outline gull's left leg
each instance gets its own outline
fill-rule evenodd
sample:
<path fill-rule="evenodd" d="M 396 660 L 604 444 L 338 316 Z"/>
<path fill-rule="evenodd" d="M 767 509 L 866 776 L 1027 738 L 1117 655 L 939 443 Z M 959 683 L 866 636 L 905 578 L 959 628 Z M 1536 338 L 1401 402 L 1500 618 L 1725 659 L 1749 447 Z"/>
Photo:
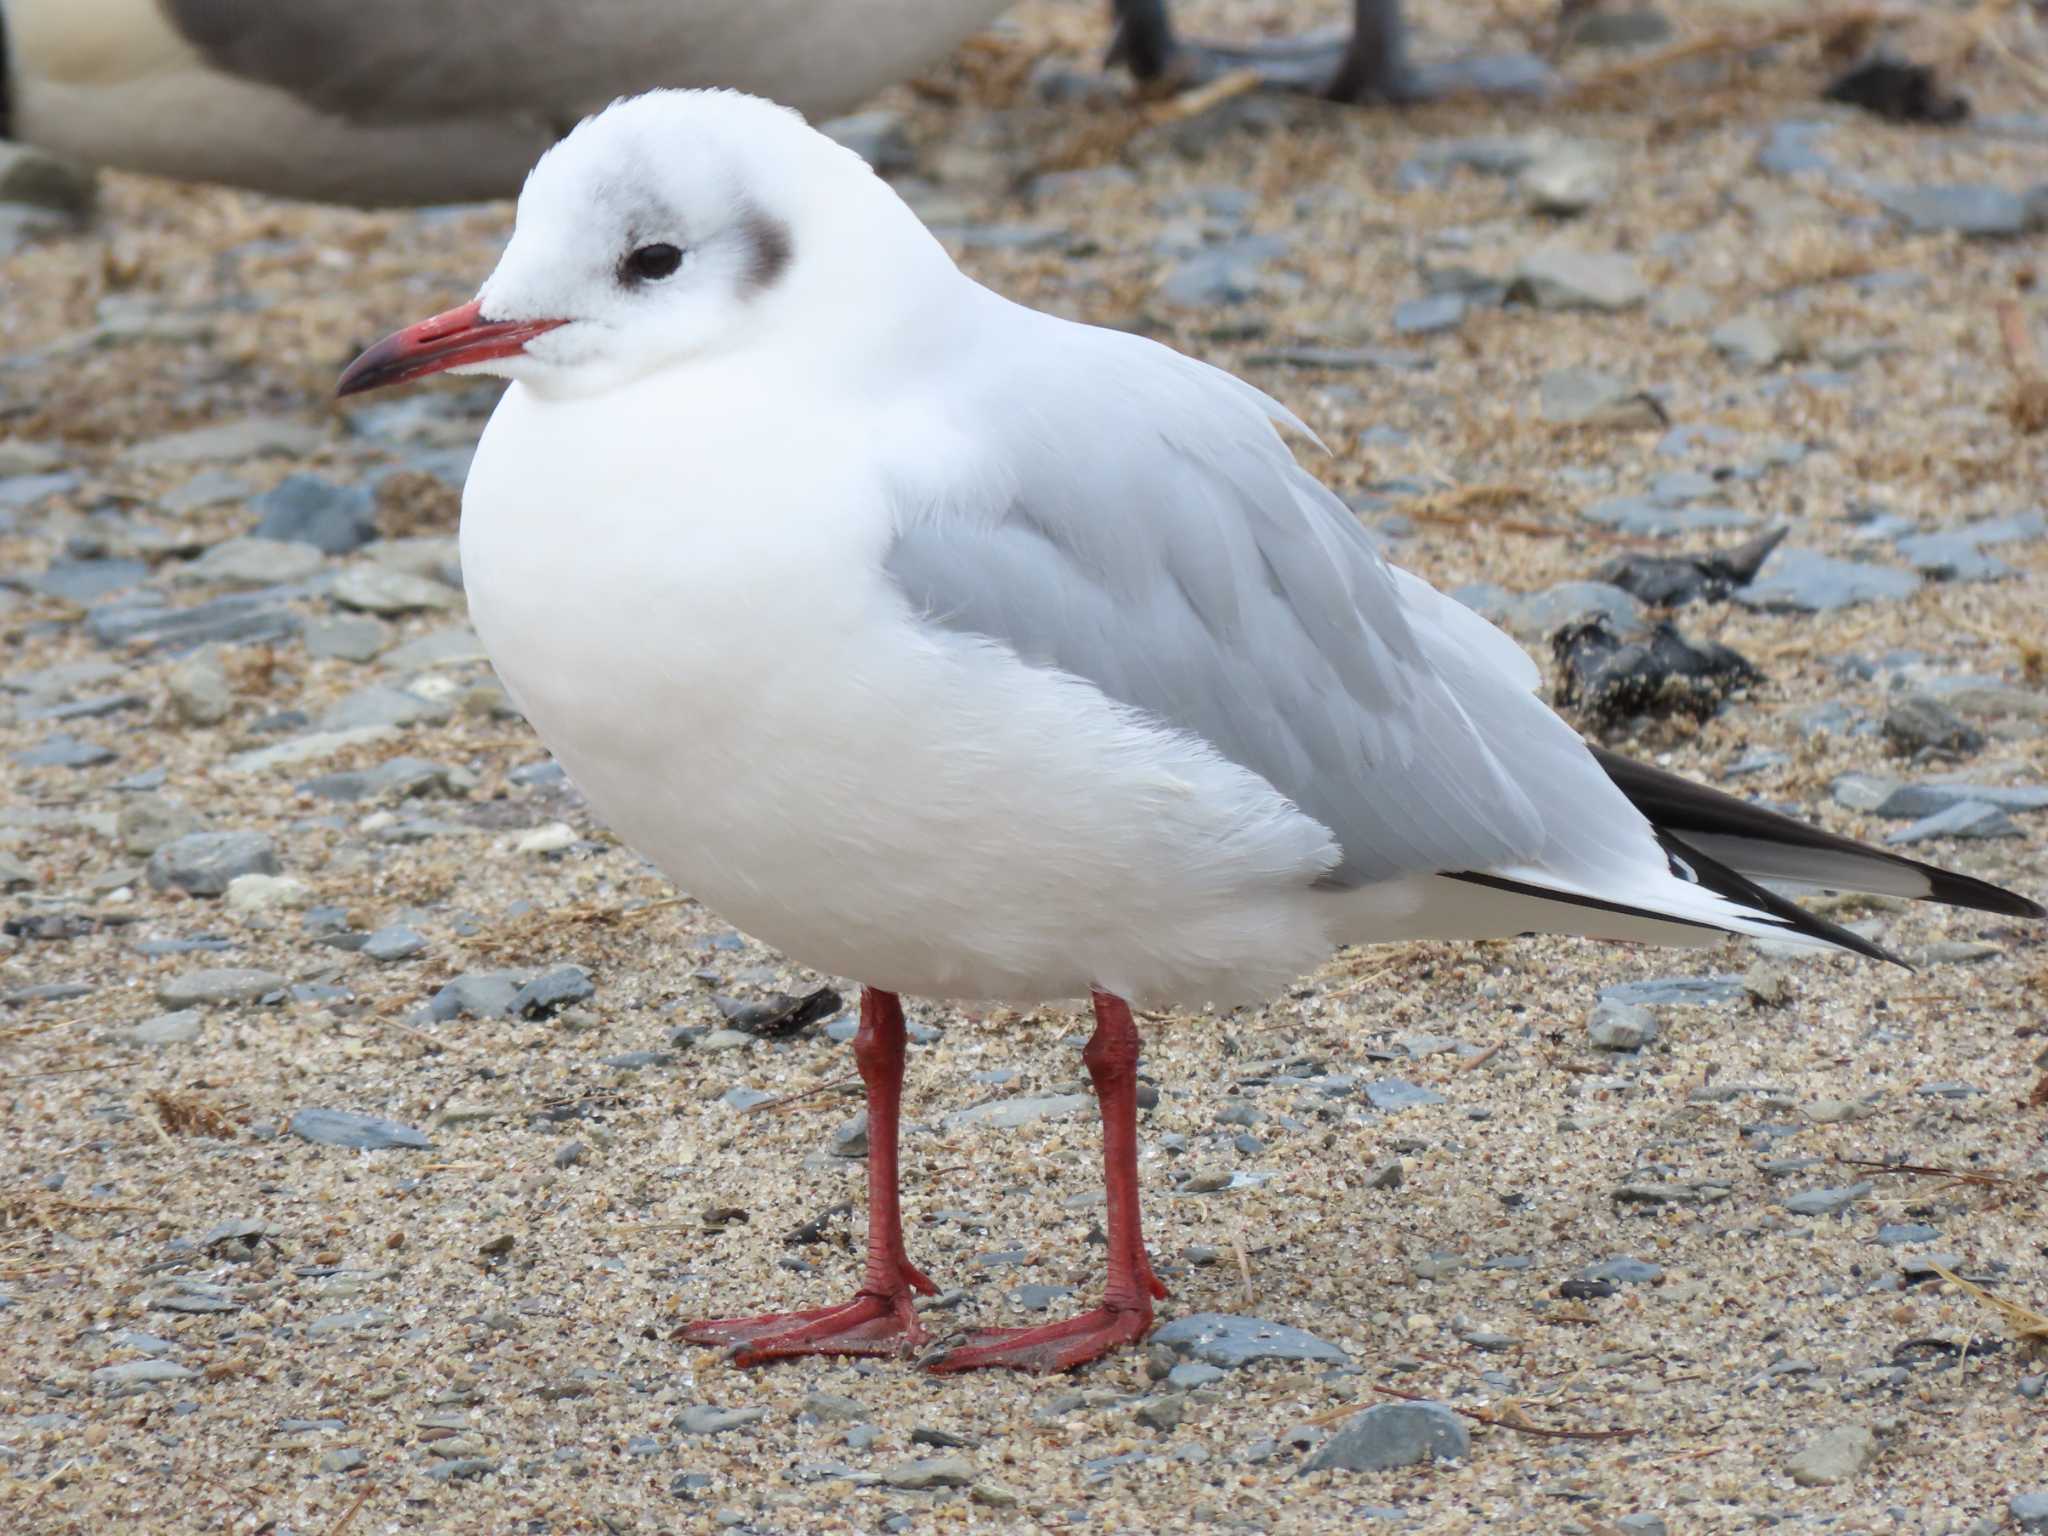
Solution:
<path fill-rule="evenodd" d="M 1137 1174 L 1136 1073 L 1141 1043 L 1127 1003 L 1099 990 L 1093 994 L 1096 1029 L 1083 1053 L 1100 1105 L 1107 1204 L 1108 1276 L 1102 1305 L 1075 1318 L 1051 1325 L 986 1331 L 931 1362 L 930 1369 L 943 1373 L 995 1366 L 1037 1372 L 1063 1371 L 1101 1357 L 1120 1345 L 1141 1339 L 1153 1324 L 1152 1301 L 1168 1294 L 1152 1272 L 1142 1233 Z"/>

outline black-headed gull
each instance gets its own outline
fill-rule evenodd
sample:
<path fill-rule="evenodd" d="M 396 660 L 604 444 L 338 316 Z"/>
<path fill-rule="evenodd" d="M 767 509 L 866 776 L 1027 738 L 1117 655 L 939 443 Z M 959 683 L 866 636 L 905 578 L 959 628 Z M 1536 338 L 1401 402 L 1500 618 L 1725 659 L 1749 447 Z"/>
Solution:
<path fill-rule="evenodd" d="M 369 207 L 511 196 L 537 156 L 574 122 L 622 94 L 664 85 L 727 86 L 768 93 L 820 115 L 843 111 L 933 62 L 1009 8 L 1007 0 L 343 0 L 0 0 L 0 134 L 90 163 Z"/>
<path fill-rule="evenodd" d="M 694 896 L 800 963 L 863 983 L 856 1057 L 870 1097 L 868 1273 L 843 1307 L 697 1324 L 688 1337 L 734 1344 L 743 1362 L 804 1353 L 881 1353 L 922 1343 L 912 1295 L 931 1286 L 904 1254 L 895 1182 L 904 994 L 1036 1002 L 1092 994 L 1097 1028 L 1084 1054 L 1103 1112 L 1110 1265 L 1103 1304 L 1071 1321 L 977 1338 L 935 1365 L 1066 1369 L 1145 1333 L 1159 1293 L 1140 1235 L 1132 1003 L 1194 1005 L 1262 999 L 1348 943 L 1558 933 L 1688 945 L 1740 933 L 1883 953 L 1755 883 L 1758 878 L 1922 898 L 2033 918 L 2043 909 L 1986 883 L 1874 850 L 1594 749 L 1537 699 L 1538 670 L 1512 641 L 1463 606 L 1383 560 L 1343 503 L 1299 467 L 1274 426 L 1295 418 L 1253 387 L 1153 342 L 1036 313 L 973 283 L 866 164 L 780 106 L 726 92 L 661 92 L 618 103 L 550 150 L 526 181 L 511 242 L 474 302 L 390 336 L 348 367 L 343 394 L 449 369 L 509 376 L 465 487 L 460 547 L 474 621 L 507 688 L 599 813 Z"/>

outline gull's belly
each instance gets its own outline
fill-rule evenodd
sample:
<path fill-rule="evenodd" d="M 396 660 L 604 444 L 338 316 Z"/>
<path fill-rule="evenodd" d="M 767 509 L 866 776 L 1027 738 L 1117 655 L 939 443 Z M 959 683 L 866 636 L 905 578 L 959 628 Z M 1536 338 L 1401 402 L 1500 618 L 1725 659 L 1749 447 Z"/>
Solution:
<path fill-rule="evenodd" d="M 1026 666 L 998 647 L 916 627 L 877 575 L 808 583 L 787 568 L 752 589 L 723 578 L 681 592 L 568 550 L 515 576 L 498 551 L 464 533 L 473 619 L 511 693 L 605 822 L 685 889 L 744 931 L 825 972 L 912 994 L 1033 1001 L 1075 996 L 1096 985 L 1147 1002 L 1239 1001 L 1272 990 L 1328 954 L 1327 907 L 1310 885 L 1336 857 L 1328 833 L 1255 778 L 1191 741 L 1132 720 L 1089 686 Z"/>

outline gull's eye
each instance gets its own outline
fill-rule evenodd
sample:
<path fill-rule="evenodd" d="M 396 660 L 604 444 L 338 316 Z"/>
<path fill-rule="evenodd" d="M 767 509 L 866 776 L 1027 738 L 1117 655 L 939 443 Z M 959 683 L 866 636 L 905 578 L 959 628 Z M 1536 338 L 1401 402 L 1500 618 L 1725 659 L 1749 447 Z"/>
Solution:
<path fill-rule="evenodd" d="M 621 278 L 627 282 L 659 281 L 673 275 L 681 265 L 683 253 L 677 246 L 665 243 L 655 243 L 636 248 L 625 257 L 621 264 Z"/>

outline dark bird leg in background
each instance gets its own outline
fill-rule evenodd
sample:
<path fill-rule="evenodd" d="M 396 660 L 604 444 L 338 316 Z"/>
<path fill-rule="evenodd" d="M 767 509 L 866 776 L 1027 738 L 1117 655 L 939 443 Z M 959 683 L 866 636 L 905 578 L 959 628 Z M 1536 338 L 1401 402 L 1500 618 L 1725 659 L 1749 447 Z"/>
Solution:
<path fill-rule="evenodd" d="M 950 1372 L 992 1367 L 1039 1372 L 1063 1371 L 1104 1356 L 1120 1345 L 1142 1339 L 1153 1323 L 1153 1300 L 1167 1295 L 1151 1268 L 1142 1233 L 1137 1172 L 1136 1093 L 1140 1040 L 1127 1003 L 1099 990 L 1092 995 L 1098 1025 L 1083 1053 L 1100 1105 L 1107 1204 L 1108 1270 L 1102 1305 L 1067 1321 L 1043 1326 L 986 1330 L 930 1364 L 933 1371 Z"/>
<path fill-rule="evenodd" d="M 898 1127 L 905 1054 L 905 1026 L 898 995 L 864 988 L 861 997 L 861 1022 L 852 1047 L 867 1093 L 869 1146 L 867 1260 L 862 1286 L 852 1302 L 808 1311 L 711 1320 L 687 1325 L 681 1337 L 696 1344 L 738 1345 L 733 1362 L 742 1366 L 798 1355 L 878 1355 L 913 1352 L 924 1344 L 924 1332 L 914 1309 L 913 1294 L 934 1294 L 936 1286 L 907 1259 L 903 1243 L 899 1194 Z"/>
<path fill-rule="evenodd" d="M 1165 0 L 1111 0 L 1117 26 L 1109 61 L 1124 63 L 1138 81 L 1184 89 L 1236 70 L 1251 69 L 1270 87 L 1318 95 L 1348 103 L 1408 103 L 1451 93 L 1534 94 L 1548 88 L 1549 72 L 1541 62 L 1527 55 L 1475 56 L 1425 70 L 1412 69 L 1406 61 L 1400 0 L 1354 0 L 1354 23 L 1349 38 L 1307 37 L 1263 44 L 1228 45 L 1183 41 L 1175 36 Z"/>

